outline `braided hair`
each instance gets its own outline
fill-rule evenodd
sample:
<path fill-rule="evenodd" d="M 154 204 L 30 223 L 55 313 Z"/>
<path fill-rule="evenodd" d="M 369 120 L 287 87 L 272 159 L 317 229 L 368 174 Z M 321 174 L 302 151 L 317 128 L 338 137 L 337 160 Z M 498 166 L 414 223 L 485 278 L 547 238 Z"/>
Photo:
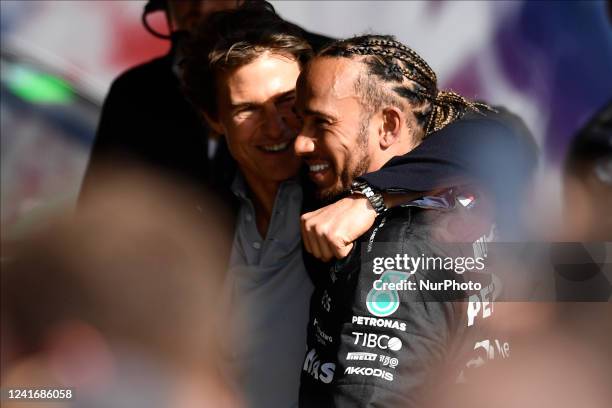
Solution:
<path fill-rule="evenodd" d="M 356 90 L 363 98 L 363 105 L 371 111 L 379 109 L 382 104 L 390 102 L 394 105 L 404 106 L 398 101 L 398 97 L 409 102 L 424 137 L 443 128 L 469 111 L 480 112 L 493 110 L 487 105 L 470 101 L 453 91 L 439 91 L 437 87 L 437 76 L 428 64 L 413 50 L 396 40 L 393 36 L 381 35 L 364 35 L 334 42 L 319 51 L 318 56 L 340 57 L 354 59 L 357 55 L 367 67 L 367 73 L 356 81 Z M 380 81 L 388 85 L 391 92 L 382 87 Z"/>

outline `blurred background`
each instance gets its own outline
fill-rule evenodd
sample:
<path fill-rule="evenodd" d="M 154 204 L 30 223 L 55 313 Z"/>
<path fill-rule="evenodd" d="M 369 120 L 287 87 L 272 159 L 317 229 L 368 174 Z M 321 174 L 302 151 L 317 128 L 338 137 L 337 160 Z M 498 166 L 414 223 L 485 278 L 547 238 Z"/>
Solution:
<path fill-rule="evenodd" d="M 556 174 L 571 137 L 612 95 L 612 29 L 608 19 L 609 5 L 604 1 L 556 1 L 536 2 L 514 1 L 435 1 L 431 2 L 373 1 L 272 1 L 280 15 L 308 30 L 337 37 L 369 32 L 394 34 L 424 57 L 438 74 L 441 86 L 493 104 L 502 104 L 523 117 L 542 149 L 546 172 Z M 18 235 L 56 206 L 74 203 L 86 166 L 102 102 L 112 79 L 129 67 L 166 53 L 170 44 L 149 34 L 140 22 L 145 1 L 20 1 L 2 0 L 0 26 L 1 40 L 1 219 L 3 237 Z M 149 16 L 149 23 L 161 32 L 167 30 L 162 12 Z M 545 187 L 557 195 L 556 177 L 547 178 Z"/>

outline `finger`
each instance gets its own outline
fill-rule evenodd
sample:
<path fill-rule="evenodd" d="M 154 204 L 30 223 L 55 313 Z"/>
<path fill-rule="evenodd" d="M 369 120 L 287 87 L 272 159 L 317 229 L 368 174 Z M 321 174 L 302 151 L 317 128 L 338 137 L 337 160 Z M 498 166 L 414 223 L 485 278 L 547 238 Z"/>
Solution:
<path fill-rule="evenodd" d="M 321 253 L 320 259 L 326 261 L 333 259 L 334 255 L 333 251 L 331 247 L 329 239 L 324 232 L 316 236 L 316 241 L 319 249 Z"/>
<path fill-rule="evenodd" d="M 300 224 L 302 239 L 302 241 L 304 245 L 304 247 L 307 252 L 312 254 L 313 250 L 312 249 L 311 238 L 306 226 L 307 221 L 306 214 L 301 217 Z"/>
<path fill-rule="evenodd" d="M 344 253 L 349 253 L 345 249 L 346 245 L 350 244 L 351 240 L 347 241 L 337 234 L 339 229 L 340 229 L 336 223 L 334 223 L 329 225 L 324 229 L 325 233 L 317 237 L 320 246 L 325 255 L 329 255 L 330 259 L 335 257 L 341 259 Z"/>
<path fill-rule="evenodd" d="M 326 257 L 323 250 L 321 249 L 319 236 L 316 230 L 316 226 L 306 228 L 309 234 L 309 240 L 311 247 L 312 251 L 312 255 L 321 260 L 325 262 L 331 258 Z"/>
<path fill-rule="evenodd" d="M 305 247 L 308 252 L 316 258 L 320 260 L 325 261 L 330 259 L 325 257 L 319 246 L 319 243 L 317 237 L 316 225 L 315 221 L 312 217 L 312 214 L 310 214 L 310 219 L 308 215 L 302 217 L 303 221 L 302 223 L 303 229 L 303 238 Z"/>

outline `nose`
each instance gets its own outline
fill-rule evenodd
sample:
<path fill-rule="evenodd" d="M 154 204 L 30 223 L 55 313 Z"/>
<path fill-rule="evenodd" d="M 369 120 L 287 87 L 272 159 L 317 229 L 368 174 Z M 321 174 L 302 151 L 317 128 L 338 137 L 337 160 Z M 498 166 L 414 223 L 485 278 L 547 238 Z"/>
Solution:
<path fill-rule="evenodd" d="M 287 126 L 284 122 L 281 112 L 274 106 L 271 106 L 265 109 L 265 114 L 264 118 L 263 127 L 267 138 L 272 139 L 281 139 L 288 130 Z"/>
<path fill-rule="evenodd" d="M 304 156 L 314 152 L 315 146 L 314 139 L 304 134 L 304 132 L 300 132 L 300 134 L 296 138 L 294 145 L 294 149 L 297 156 Z"/>

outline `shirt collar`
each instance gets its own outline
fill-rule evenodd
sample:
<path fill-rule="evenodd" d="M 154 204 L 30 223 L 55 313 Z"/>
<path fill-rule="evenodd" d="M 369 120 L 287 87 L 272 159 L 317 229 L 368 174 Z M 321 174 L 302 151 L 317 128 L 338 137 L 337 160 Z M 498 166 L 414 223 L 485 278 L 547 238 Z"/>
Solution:
<path fill-rule="evenodd" d="M 237 197 L 241 199 L 247 199 L 248 189 L 246 182 L 240 170 L 237 170 L 230 188 L 233 194 Z"/>
<path fill-rule="evenodd" d="M 230 188 L 233 194 L 240 199 L 245 200 L 249 200 L 249 188 L 245 179 L 240 170 L 237 170 L 235 176 L 233 180 Z M 292 178 L 282 182 L 279 187 L 279 192 L 287 186 L 294 184 L 299 184 L 299 182 L 296 178 Z"/>

